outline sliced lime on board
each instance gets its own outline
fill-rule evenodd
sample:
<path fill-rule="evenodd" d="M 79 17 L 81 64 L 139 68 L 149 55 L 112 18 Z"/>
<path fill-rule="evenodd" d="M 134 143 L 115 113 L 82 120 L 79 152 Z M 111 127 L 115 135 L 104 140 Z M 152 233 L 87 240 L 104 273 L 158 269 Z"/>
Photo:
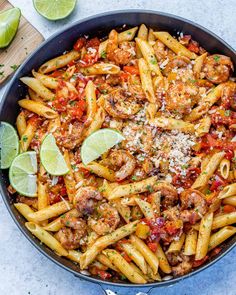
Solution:
<path fill-rule="evenodd" d="M 33 0 L 34 6 L 38 13 L 44 17 L 49 20 L 57 20 L 65 18 L 71 14 L 74 9 L 76 4 L 76 0 Z"/>
<path fill-rule="evenodd" d="M 8 123 L 4 122 L 0 122 L 0 165 L 1 169 L 5 169 L 9 168 L 13 160 L 17 155 L 19 151 L 19 139 L 16 131 L 13 126 Z"/>
<path fill-rule="evenodd" d="M 81 150 L 81 158 L 84 165 L 86 165 L 92 161 L 100 157 L 101 155 L 120 142 L 125 139 L 123 135 L 119 132 L 113 129 L 105 128 L 97 131 L 96 131 L 86 138 L 82 145 Z"/>
<path fill-rule="evenodd" d="M 63 175 L 69 172 L 69 170 L 65 161 L 56 143 L 54 136 L 50 133 L 45 138 L 42 143 L 40 150 L 40 158 L 41 162 L 45 169 L 49 174 L 57 176 L 62 175 Z"/>
<path fill-rule="evenodd" d="M 0 48 L 2 48 L 6 47 L 10 44 L 14 37 L 17 31 L 19 24 L 20 20 L 21 12 L 19 8 L 12 8 L 10 9 L 9 9 L 0 13 Z"/>
<path fill-rule="evenodd" d="M 36 197 L 37 195 L 37 161 L 36 152 L 34 151 L 30 151 L 17 155 L 19 156 L 15 157 L 11 165 L 9 172 L 9 176 L 10 182 L 13 188 L 19 193 L 25 196 L 32 197 Z"/>

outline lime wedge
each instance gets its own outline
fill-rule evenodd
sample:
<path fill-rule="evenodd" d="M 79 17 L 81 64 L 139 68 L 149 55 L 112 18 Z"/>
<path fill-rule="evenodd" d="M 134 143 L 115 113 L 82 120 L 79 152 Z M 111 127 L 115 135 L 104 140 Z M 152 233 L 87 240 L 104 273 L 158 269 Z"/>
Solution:
<path fill-rule="evenodd" d="M 16 131 L 13 126 L 12 126 L 8 123 L 4 122 L 0 122 L 0 165 L 1 169 L 5 169 L 9 168 L 13 160 L 17 155 L 19 151 L 19 139 Z"/>
<path fill-rule="evenodd" d="M 9 172 L 9 176 L 10 182 L 13 188 L 19 193 L 25 196 L 32 197 L 36 197 L 37 195 L 37 161 L 36 152 L 32 151 L 30 151 L 18 155 L 13 161 L 10 168 Z"/>
<path fill-rule="evenodd" d="M 69 172 L 69 170 L 65 161 L 56 143 L 54 136 L 50 133 L 45 138 L 42 143 L 40 151 L 40 159 L 45 169 L 49 174 L 54 175 L 56 176 L 63 175 Z"/>
<path fill-rule="evenodd" d="M 76 4 L 76 0 L 33 0 L 34 6 L 38 13 L 44 17 L 49 20 L 57 20 L 65 18 L 71 14 L 71 13 L 74 9 Z"/>
<path fill-rule="evenodd" d="M 104 153 L 118 143 L 125 139 L 121 133 L 115 130 L 107 128 L 106 128 L 96 131 L 86 138 L 82 145 L 81 150 L 81 158 L 84 165 L 86 165 L 92 161 L 98 158 Z"/>
<path fill-rule="evenodd" d="M 10 44 L 14 37 L 17 31 L 19 24 L 21 13 L 21 12 L 19 8 L 11 8 L 11 9 L 4 11 L 0 13 L 0 48 L 2 48 L 6 47 Z"/>

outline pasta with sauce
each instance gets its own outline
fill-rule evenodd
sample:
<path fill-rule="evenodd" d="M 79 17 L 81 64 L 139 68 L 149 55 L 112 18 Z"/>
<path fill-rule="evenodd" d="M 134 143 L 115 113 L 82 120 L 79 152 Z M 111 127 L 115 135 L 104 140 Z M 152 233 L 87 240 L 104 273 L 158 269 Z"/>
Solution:
<path fill-rule="evenodd" d="M 78 271 L 85 269 L 92 275 L 108 280 L 119 281 L 123 279 L 142 284 L 148 282 L 159 281 L 167 274 L 175 277 L 184 275 L 202 264 L 221 249 L 219 245 L 236 232 L 236 216 L 235 199 L 236 101 L 236 84 L 233 75 L 233 64 L 230 58 L 221 54 L 210 54 L 189 35 L 172 36 L 167 32 L 158 32 L 142 24 L 140 28 L 134 27 L 119 34 L 114 28 L 105 41 L 98 38 L 80 37 L 75 44 L 72 51 L 48 61 L 32 72 L 34 77 L 22 77 L 21 81 L 29 87 L 29 96 L 19 102 L 21 110 L 17 118 L 17 126 L 21 141 L 21 151 L 35 150 L 38 156 L 42 140 L 48 133 L 52 133 L 69 169 L 69 173 L 63 176 L 51 176 L 42 169 L 38 173 L 38 197 L 33 198 L 16 195 L 15 208 L 25 217 L 27 229 L 56 253 L 78 263 Z M 103 128 L 112 128 L 122 133 L 125 139 L 93 162 L 83 166 L 80 151 L 82 143 L 92 132 Z M 32 93 L 37 93 L 37 102 L 33 98 Z"/>

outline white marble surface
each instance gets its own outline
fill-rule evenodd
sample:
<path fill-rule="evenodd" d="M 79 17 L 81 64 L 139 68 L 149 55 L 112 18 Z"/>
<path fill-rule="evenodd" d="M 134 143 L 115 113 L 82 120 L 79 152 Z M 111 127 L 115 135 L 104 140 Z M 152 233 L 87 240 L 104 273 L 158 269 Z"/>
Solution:
<path fill-rule="evenodd" d="M 102 294 L 99 288 L 93 284 L 80 280 L 64 270 L 60 268 L 47 259 L 34 248 L 19 231 L 13 222 L 5 207 L 0 197 L 0 294 L 23 295 L 31 294 L 34 295 L 68 295 L 98 295 Z M 31 0 L 11 0 L 13 4 L 21 9 L 23 13 L 32 23 L 46 38 L 67 24 L 87 16 L 106 11 L 131 8 L 150 9 L 172 13 L 192 20 L 200 24 L 213 31 L 221 37 L 232 46 L 236 49 L 236 40 L 235 36 L 236 32 L 235 18 L 236 14 L 236 0 L 139 0 L 94 0 L 78 1 L 76 9 L 68 19 L 58 22 L 50 22 L 44 19 L 36 13 Z M 157 289 L 150 294 L 181 295 L 236 295 L 236 248 L 233 251 L 212 267 L 198 275 L 181 282 L 174 286 L 167 288 Z M 120 295 L 132 295 L 141 290 L 135 289 L 112 288 Z M 2 96 L 4 89 L 0 89 L 0 98 Z"/>

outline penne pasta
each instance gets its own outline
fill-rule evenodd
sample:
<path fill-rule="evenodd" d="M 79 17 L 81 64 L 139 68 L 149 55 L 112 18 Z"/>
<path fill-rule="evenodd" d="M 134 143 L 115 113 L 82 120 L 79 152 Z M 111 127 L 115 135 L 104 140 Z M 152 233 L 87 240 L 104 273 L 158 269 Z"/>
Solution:
<path fill-rule="evenodd" d="M 53 101 L 55 98 L 55 94 L 43 85 L 40 81 L 35 78 L 29 77 L 23 77 L 19 79 L 30 88 L 41 98 L 46 101 Z"/>
<path fill-rule="evenodd" d="M 148 36 L 148 30 L 147 28 L 143 23 L 139 28 L 137 36 L 138 38 L 143 40 L 147 40 Z M 137 43 L 136 45 L 136 54 L 137 58 L 141 58 L 142 57 L 142 53 Z"/>
<path fill-rule="evenodd" d="M 86 124 L 91 124 L 96 114 L 97 107 L 96 100 L 95 86 L 92 81 L 89 81 L 86 86 L 85 91 L 86 102 L 87 108 L 87 115 Z"/>
<path fill-rule="evenodd" d="M 236 227 L 230 226 L 226 226 L 222 228 L 217 232 L 211 235 L 208 248 L 208 251 L 210 251 L 222 243 L 230 237 L 236 233 Z"/>
<path fill-rule="evenodd" d="M 142 193 L 148 191 L 153 188 L 157 180 L 157 178 L 158 177 L 154 176 L 138 182 L 121 185 L 118 186 L 113 189 L 108 197 L 109 200 L 117 199 L 118 198 L 131 195 L 133 194 Z"/>
<path fill-rule="evenodd" d="M 134 221 L 117 229 L 113 232 L 97 239 L 92 246 L 88 248 L 86 252 L 82 254 L 80 261 L 80 265 L 81 269 L 85 269 L 95 258 L 100 252 L 108 246 L 133 233 L 136 229 L 136 227 L 138 223 L 138 221 Z"/>
<path fill-rule="evenodd" d="M 228 197 L 223 199 L 223 204 L 226 204 L 231 205 L 236 207 L 236 195 L 234 196 Z"/>
<path fill-rule="evenodd" d="M 137 38 L 135 39 L 143 56 L 146 61 L 151 72 L 158 76 L 162 77 L 162 74 L 159 67 L 154 51 L 152 47 L 147 41 L 140 38 Z"/>
<path fill-rule="evenodd" d="M 119 213 L 125 221 L 127 223 L 129 223 L 131 218 L 131 211 L 129 207 L 129 206 L 122 204 L 120 199 L 118 199 L 111 202 L 113 203 L 115 208 L 117 209 Z"/>
<path fill-rule="evenodd" d="M 15 203 L 14 205 L 15 207 L 20 213 L 27 221 L 32 221 L 32 220 L 29 215 L 35 212 L 26 204 L 22 203 Z"/>
<path fill-rule="evenodd" d="M 126 276 L 128 280 L 134 283 L 141 284 L 146 283 L 146 281 L 138 272 L 134 271 L 134 270 L 129 264 L 117 251 L 109 249 L 105 250 L 103 252 L 120 271 L 120 272 Z"/>
<path fill-rule="evenodd" d="M 207 56 L 207 52 L 205 53 L 204 53 L 196 58 L 194 62 L 193 71 L 196 78 L 197 79 L 201 78 L 200 77 L 200 74 L 204 61 Z"/>
<path fill-rule="evenodd" d="M 138 59 L 138 63 L 140 75 L 142 86 L 143 89 L 149 102 L 152 103 L 156 103 L 156 98 L 154 93 L 154 89 L 153 89 L 151 73 L 147 63 L 143 58 Z"/>
<path fill-rule="evenodd" d="M 234 184 L 231 184 L 227 186 L 224 187 L 223 190 L 221 190 L 218 196 L 219 199 L 223 199 L 228 197 L 232 197 L 232 196 L 236 195 L 236 183 L 232 183 Z"/>
<path fill-rule="evenodd" d="M 135 198 L 134 197 L 135 201 L 140 208 L 143 213 L 145 217 L 145 218 L 150 219 L 154 219 L 155 217 L 155 215 L 152 207 L 151 204 L 139 198 Z"/>
<path fill-rule="evenodd" d="M 178 55 L 182 55 L 187 57 L 191 59 L 196 59 L 197 55 L 193 52 L 190 51 L 180 43 L 167 32 L 163 32 L 159 31 L 161 32 L 153 32 L 154 36 L 162 42 L 175 53 Z"/>
<path fill-rule="evenodd" d="M 152 270 L 154 274 L 157 274 L 159 263 L 157 256 L 155 255 L 143 241 L 136 236 L 135 235 L 131 235 L 130 240 L 132 244 L 143 256 L 149 265 Z"/>
<path fill-rule="evenodd" d="M 184 232 L 180 237 L 179 240 L 175 240 L 172 242 L 171 243 L 167 251 L 167 253 L 176 253 L 180 252 L 184 243 L 185 239 L 186 234 L 185 236 Z"/>
<path fill-rule="evenodd" d="M 200 102 L 198 106 L 193 109 L 190 114 L 186 115 L 184 118 L 184 120 L 191 122 L 192 122 L 200 118 L 205 114 L 208 112 L 212 105 L 218 101 L 220 99 L 224 84 L 219 84 L 208 93 L 206 97 Z"/>
<path fill-rule="evenodd" d="M 39 73 L 43 73 L 43 74 L 51 72 L 57 69 L 61 68 L 65 66 L 69 63 L 76 59 L 80 58 L 80 52 L 76 51 L 77 50 L 72 50 L 67 53 L 52 59 L 43 64 L 39 69 Z"/>
<path fill-rule="evenodd" d="M 44 228 L 44 229 L 48 231 L 55 232 L 59 231 L 63 226 L 63 224 L 61 222 L 61 218 L 59 217 L 55 219 L 46 225 L 42 227 Z"/>
<path fill-rule="evenodd" d="M 17 131 L 18 131 L 20 137 L 22 137 L 22 136 L 24 133 L 26 129 L 27 125 L 25 116 L 23 111 L 21 111 L 17 117 L 16 122 Z"/>
<path fill-rule="evenodd" d="M 217 152 L 219 153 L 215 153 L 210 159 L 206 167 L 205 168 L 197 178 L 193 184 L 192 187 L 193 189 L 197 189 L 202 188 L 206 185 L 213 174 L 217 168 L 223 158 L 225 154 L 225 152 Z"/>
<path fill-rule="evenodd" d="M 214 217 L 212 227 L 213 230 L 216 229 L 223 227 L 227 225 L 230 225 L 236 223 L 236 212 L 230 212 L 232 213 L 228 213 L 224 214 Z"/>
<path fill-rule="evenodd" d="M 172 272 L 171 267 L 165 254 L 162 248 L 158 242 L 157 245 L 157 249 L 155 253 L 159 261 L 159 266 L 162 272 L 166 273 L 168 274 Z"/>
<path fill-rule="evenodd" d="M 141 270 L 144 273 L 142 274 L 147 274 L 147 265 L 145 260 L 143 256 L 132 244 L 128 243 L 123 243 L 122 246 L 122 248 L 125 252 L 135 263 Z"/>
<path fill-rule="evenodd" d="M 69 250 L 68 253 L 67 258 L 79 264 L 81 255 L 82 255 L 82 253 L 76 250 Z"/>
<path fill-rule="evenodd" d="M 87 137 L 94 132 L 100 129 L 101 128 L 103 123 L 105 119 L 105 112 L 103 108 L 101 107 L 99 107 L 95 114 L 91 123 L 86 131 L 85 131 L 84 135 L 85 139 Z"/>
<path fill-rule="evenodd" d="M 198 236 L 198 232 L 194 229 L 190 229 L 186 235 L 184 249 L 184 255 L 191 256 L 196 254 L 196 249 Z"/>
<path fill-rule="evenodd" d="M 97 260 L 98 261 L 107 267 L 117 272 L 119 272 L 119 269 L 113 264 L 111 262 L 108 258 L 107 256 L 102 253 L 98 254 L 96 258 Z"/>
<path fill-rule="evenodd" d="M 205 117 L 200 120 L 199 120 L 198 124 L 195 125 L 195 131 L 196 129 L 195 133 L 197 137 L 201 137 L 208 133 L 209 133 L 209 132 L 211 125 L 211 118 L 208 116 Z"/>
<path fill-rule="evenodd" d="M 64 181 L 65 183 L 67 194 L 69 198 L 70 203 L 73 203 L 73 201 L 76 191 L 75 187 L 76 185 L 74 177 L 74 174 L 71 165 L 68 151 L 66 150 L 64 153 L 64 159 L 66 163 L 69 170 L 69 172 L 63 176 Z"/>
<path fill-rule="evenodd" d="M 35 135 L 36 130 L 38 126 L 38 122 L 37 118 L 33 117 L 32 117 L 28 120 L 26 128 L 24 132 L 21 137 L 20 144 L 20 151 L 23 152 L 27 151 L 27 150 L 29 147 L 32 140 Z"/>
<path fill-rule="evenodd" d="M 118 74 L 120 71 L 120 67 L 117 66 L 112 64 L 104 63 L 99 63 L 92 65 L 92 66 L 81 69 L 81 71 L 84 75 L 88 76 L 93 75 L 99 75 L 114 74 Z"/>
<path fill-rule="evenodd" d="M 56 239 L 50 234 L 37 224 L 33 222 L 26 222 L 25 225 L 27 229 L 43 243 L 48 246 L 48 247 L 54 251 L 60 256 L 67 256 L 68 254 L 68 253 Z"/>
<path fill-rule="evenodd" d="M 96 162 L 91 162 L 90 164 L 86 165 L 80 164 L 79 167 L 87 170 L 93 173 L 110 181 L 113 182 L 115 181 L 115 176 L 114 171 Z"/>
<path fill-rule="evenodd" d="M 156 117 L 153 119 L 149 121 L 151 125 L 157 127 L 162 128 L 165 130 L 177 130 L 183 132 L 190 133 L 194 133 L 195 131 L 195 129 L 194 124 L 189 123 L 179 119 L 175 119 L 170 117 L 166 117 L 160 116 L 162 117 Z"/>
<path fill-rule="evenodd" d="M 198 237 L 196 251 L 195 260 L 199 260 L 203 259 L 206 255 L 208 251 L 208 249 L 210 238 L 212 227 L 213 217 L 213 213 L 208 213 L 201 219 Z"/>
<path fill-rule="evenodd" d="M 50 218 L 56 217 L 72 209 L 72 205 L 68 202 L 66 201 L 62 201 L 52 205 L 30 214 L 29 216 L 32 221 L 36 222 L 40 222 L 46 220 Z"/>
<path fill-rule="evenodd" d="M 226 179 L 229 177 L 230 169 L 230 162 L 229 160 L 224 158 L 224 159 L 221 160 L 219 167 L 220 173 L 223 178 Z"/>
<path fill-rule="evenodd" d="M 55 119 L 58 115 L 58 113 L 45 105 L 44 103 L 38 102 L 26 99 L 21 99 L 23 100 L 18 101 L 18 103 L 21 107 L 37 114 L 48 119 Z"/>

